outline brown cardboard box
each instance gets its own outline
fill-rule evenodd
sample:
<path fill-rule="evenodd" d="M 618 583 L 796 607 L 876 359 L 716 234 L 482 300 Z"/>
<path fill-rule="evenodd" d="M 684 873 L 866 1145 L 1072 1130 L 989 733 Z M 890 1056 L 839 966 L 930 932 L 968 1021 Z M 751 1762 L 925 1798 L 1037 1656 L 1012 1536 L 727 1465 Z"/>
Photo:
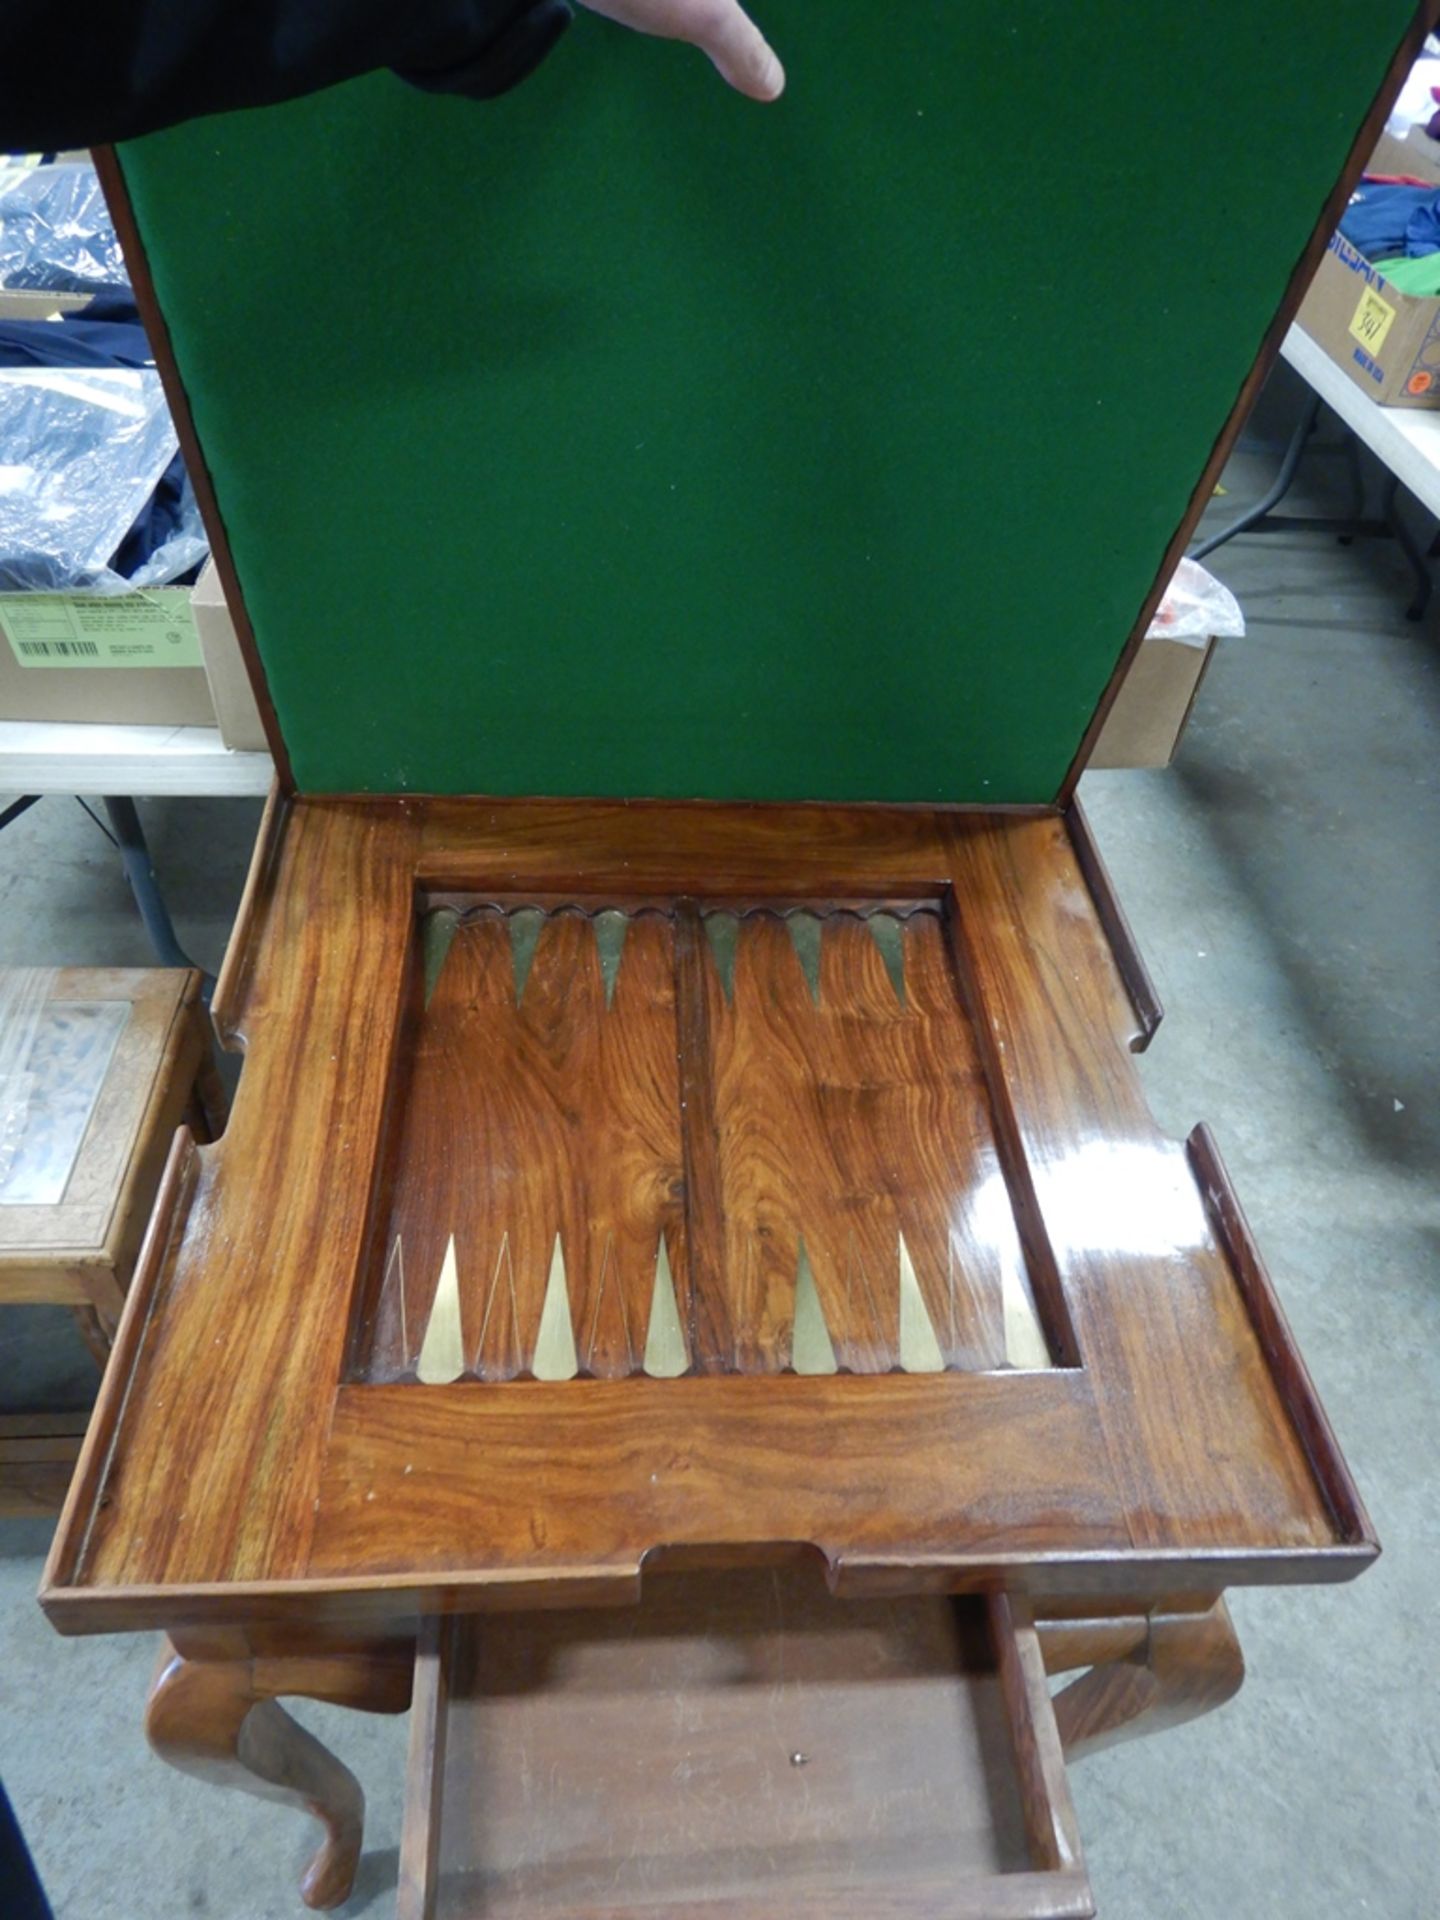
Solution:
<path fill-rule="evenodd" d="M 89 305 L 91 296 L 87 293 L 43 292 L 0 288 L 0 320 L 47 320 L 64 313 L 81 311 Z"/>
<path fill-rule="evenodd" d="M 1379 403 L 1400 407 L 1440 408 L 1440 298 L 1411 295 L 1396 288 L 1338 232 L 1332 238 L 1299 311 L 1298 323 L 1363 390 Z"/>
<path fill-rule="evenodd" d="M 1400 407 L 1440 408 L 1440 298 L 1418 296 L 1399 291 L 1338 232 L 1332 238 L 1299 311 L 1298 322 L 1345 372 L 1378 403 Z M 1383 134 L 1368 168 L 1376 173 L 1408 175 L 1440 184 L 1440 145 L 1415 128 L 1404 142 Z"/>
<path fill-rule="evenodd" d="M 1093 768 L 1154 768 L 1168 766 L 1173 759 L 1216 644 L 1213 638 L 1197 642 L 1152 633 L 1142 642 L 1103 727 L 1088 765 Z"/>
<path fill-rule="evenodd" d="M 0 594 L 0 719 L 214 726 L 215 714 L 196 633 L 189 587 L 166 587 L 109 597 L 74 594 Z"/>
<path fill-rule="evenodd" d="M 1381 135 L 1366 170 L 1374 174 L 1405 176 L 1440 185 L 1440 143 L 1430 139 L 1420 127 L 1413 127 L 1404 140 L 1385 132 Z"/>
<path fill-rule="evenodd" d="M 192 608 L 222 741 L 228 749 L 268 751 L 268 744 L 253 690 L 214 562 L 207 561 L 193 589 Z"/>

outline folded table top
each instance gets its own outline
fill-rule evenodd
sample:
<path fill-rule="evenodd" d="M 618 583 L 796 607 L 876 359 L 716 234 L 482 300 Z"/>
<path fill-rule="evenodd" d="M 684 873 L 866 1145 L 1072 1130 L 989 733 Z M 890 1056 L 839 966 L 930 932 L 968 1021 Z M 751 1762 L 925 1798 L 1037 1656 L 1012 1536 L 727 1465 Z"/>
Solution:
<path fill-rule="evenodd" d="M 700 56 L 582 15 L 539 73 L 497 104 L 433 97 L 384 74 L 279 108 L 197 122 L 125 147 L 119 156 L 140 228 L 126 252 L 138 274 L 143 242 L 278 721 L 277 745 L 300 790 L 997 804 L 1053 801 L 1157 578 L 1216 444 L 1414 11 L 1409 0 L 1357 10 L 1285 0 L 1001 7 L 766 0 L 763 22 L 791 71 L 785 99 L 764 109 L 727 92 Z"/>
<path fill-rule="evenodd" d="M 1348 1578 L 1374 1558 L 1375 1542 L 1207 1137 L 1166 1141 L 1146 1112 L 1130 1053 L 1138 1023 L 1064 818 L 876 811 L 305 801 L 276 812 L 217 1011 L 248 1056 L 229 1127 L 215 1146 L 178 1145 L 46 1581 L 45 1605 L 66 1629 L 297 1616 L 404 1623 L 438 1610 L 633 1597 L 644 1567 L 813 1550 L 843 1593 L 1014 1585 L 1039 1594 L 1157 1598 L 1255 1580 Z"/>

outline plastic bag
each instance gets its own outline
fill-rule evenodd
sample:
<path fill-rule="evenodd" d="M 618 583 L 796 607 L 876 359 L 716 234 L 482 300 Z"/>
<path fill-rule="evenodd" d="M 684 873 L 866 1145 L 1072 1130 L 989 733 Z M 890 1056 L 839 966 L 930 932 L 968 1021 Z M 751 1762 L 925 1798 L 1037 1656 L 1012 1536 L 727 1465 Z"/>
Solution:
<path fill-rule="evenodd" d="M 84 163 L 64 163 L 38 167 L 0 169 L 0 289 L 79 292 L 129 284 L 125 265 L 94 167 Z"/>
<path fill-rule="evenodd" d="M 176 526 L 142 564 L 127 576 L 127 584 L 130 590 L 147 589 L 166 585 L 198 571 L 209 556 L 209 543 L 192 484 L 186 472 L 182 478 L 178 517 Z"/>
<path fill-rule="evenodd" d="M 109 564 L 178 450 L 178 441 L 155 369 L 0 368 L 0 591 L 69 591 L 115 594 L 162 583 L 155 575 L 163 548 L 132 582 Z M 163 576 L 171 579 L 194 563 L 198 553 Z"/>
<path fill-rule="evenodd" d="M 1165 637 L 1201 647 L 1212 637 L 1242 637 L 1245 632 L 1244 616 L 1233 593 L 1193 559 L 1182 558 L 1148 630 L 1147 637 Z"/>
<path fill-rule="evenodd" d="M 1386 131 L 1393 136 L 1403 140 L 1413 125 L 1430 121 L 1436 109 L 1436 102 L 1431 93 L 1431 88 L 1440 84 L 1440 58 L 1435 57 L 1431 44 L 1432 37 L 1426 42 L 1426 54 L 1415 61 L 1387 120 Z"/>

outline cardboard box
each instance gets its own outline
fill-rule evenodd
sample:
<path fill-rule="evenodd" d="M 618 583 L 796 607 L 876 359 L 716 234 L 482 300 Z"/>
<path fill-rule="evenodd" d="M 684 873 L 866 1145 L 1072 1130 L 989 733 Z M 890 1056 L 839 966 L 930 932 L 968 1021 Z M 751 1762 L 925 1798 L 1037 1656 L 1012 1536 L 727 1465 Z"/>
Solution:
<path fill-rule="evenodd" d="M 55 593 L 0 593 L 0 719 L 214 726 L 215 716 L 187 587 L 167 587 L 116 596 Z"/>
<path fill-rule="evenodd" d="M 1432 141 L 1420 127 L 1413 127 L 1406 138 L 1401 139 L 1387 133 L 1382 133 L 1365 171 L 1374 174 L 1404 176 L 1440 185 L 1440 142 Z"/>
<path fill-rule="evenodd" d="M 83 311 L 89 304 L 92 296 L 87 293 L 46 292 L 0 288 L 0 320 L 49 320 L 65 313 Z"/>
<path fill-rule="evenodd" d="M 245 751 L 267 751 L 269 745 L 233 623 L 214 562 L 207 561 L 193 589 L 192 608 L 221 737 L 226 748 Z"/>
<path fill-rule="evenodd" d="M 1440 408 L 1440 298 L 1412 295 L 1396 288 L 1338 231 L 1332 238 L 1299 311 L 1298 322 L 1345 372 L 1378 403 L 1399 407 Z M 1383 134 L 1367 170 L 1378 173 L 1408 175 L 1440 185 L 1440 147 L 1416 128 L 1404 142 Z"/>
<path fill-rule="evenodd" d="M 1169 766 L 1174 757 L 1217 642 L 1213 639 L 1179 639 L 1151 633 L 1141 644 L 1087 764 L 1092 768 L 1157 768 Z"/>

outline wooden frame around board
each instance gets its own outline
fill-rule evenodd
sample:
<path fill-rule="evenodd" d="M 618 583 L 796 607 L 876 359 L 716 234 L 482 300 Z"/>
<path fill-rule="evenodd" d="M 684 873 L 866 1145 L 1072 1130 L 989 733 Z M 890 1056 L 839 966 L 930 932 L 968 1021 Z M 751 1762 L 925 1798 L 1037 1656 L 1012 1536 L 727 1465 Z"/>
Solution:
<path fill-rule="evenodd" d="M 209 1148 L 179 1137 L 100 1405 L 47 1571 L 42 1603 L 67 1632 L 202 1623 L 409 1627 L 434 1612 L 633 1598 L 645 1567 L 819 1552 L 840 1593 L 1005 1586 L 1051 1598 L 1155 1603 L 1243 1582 L 1349 1579 L 1379 1550 L 1206 1134 L 1181 1147 L 1157 1133 L 1130 1058 L 1148 1019 L 1061 817 L 775 807 L 738 809 L 531 802 L 302 800 L 273 806 L 215 1012 L 248 1061 L 225 1139 Z M 680 924 L 691 901 L 773 918 L 796 901 L 846 917 L 869 903 L 937 902 L 949 958 L 914 1005 L 891 1005 L 878 959 L 850 1006 L 850 973 L 824 972 L 818 1006 L 797 958 L 785 973 L 757 933 L 750 1008 L 773 1009 L 809 1062 L 775 1104 L 769 1043 L 723 1129 L 712 1110 L 725 1076 L 676 1035 L 699 1158 L 613 1185 L 589 1170 L 606 1142 L 645 1131 L 597 1124 L 580 1081 L 599 1082 L 620 1118 L 653 1106 L 653 1081 L 621 1043 L 600 1069 L 585 1047 L 603 1021 L 683 1020 L 632 947 L 612 1013 L 541 944 L 513 996 L 462 970 L 425 1013 L 424 912 L 461 899 L 564 918 L 605 904 Z M 680 1279 L 687 1350 L 675 1369 L 588 1366 L 582 1337 L 557 1373 L 534 1363 L 546 1313 L 582 1323 L 572 1260 L 570 1305 L 553 1311 L 540 1262 L 518 1288 L 527 1329 L 508 1372 L 479 1364 L 479 1296 L 460 1301 L 459 1364 L 417 1380 L 412 1348 L 440 1308 L 435 1258 L 415 1271 L 411 1346 L 383 1378 L 367 1364 L 398 1188 L 463 1240 L 472 1214 L 522 1238 L 512 1214 L 580 1179 L 601 1225 L 672 1206 L 692 1250 L 709 1241 L 710 1278 Z M 1017 1247 L 1049 1345 L 1048 1360 L 947 1348 L 935 1274 L 900 1279 L 940 1337 L 931 1359 L 847 1338 L 821 1269 L 830 1213 L 874 1204 L 887 1231 L 925 1184 L 884 1158 L 874 1090 L 893 1079 L 939 1146 L 940 1200 L 970 1276 L 992 1272 L 995 1246 Z M 799 1279 L 748 1294 L 722 1229 L 735 1220 L 782 1250 L 785 1275 L 807 1235 L 837 1359 L 809 1377 L 785 1341 L 709 1351 L 695 1333 L 707 1299 L 799 1315 Z M 918 1020 L 947 980 L 943 1054 L 980 1146 L 963 1151 Z M 716 1163 L 719 1139 L 778 1138 L 768 1172 Z M 718 964 L 703 940 L 688 950 L 712 1013 L 724 1020 Z M 175 1434 L 187 1435 L 185 1485 L 176 1486 Z"/>
<path fill-rule="evenodd" d="M 1419 0 L 1415 18 L 1397 47 L 1380 92 L 1360 126 L 1339 179 L 1323 201 L 1313 231 L 1292 272 L 1284 296 L 1201 473 L 1187 507 L 1054 800 L 1056 807 L 1069 806 L 1095 743 L 1178 562 L 1189 543 L 1266 376 L 1274 364 L 1312 276 L 1426 35 L 1440 20 L 1440 0 Z M 95 160 L 168 399 L 283 792 L 297 791 L 289 754 L 273 702 L 205 455 L 199 438 L 118 159 L 110 147 L 96 149 Z"/>

